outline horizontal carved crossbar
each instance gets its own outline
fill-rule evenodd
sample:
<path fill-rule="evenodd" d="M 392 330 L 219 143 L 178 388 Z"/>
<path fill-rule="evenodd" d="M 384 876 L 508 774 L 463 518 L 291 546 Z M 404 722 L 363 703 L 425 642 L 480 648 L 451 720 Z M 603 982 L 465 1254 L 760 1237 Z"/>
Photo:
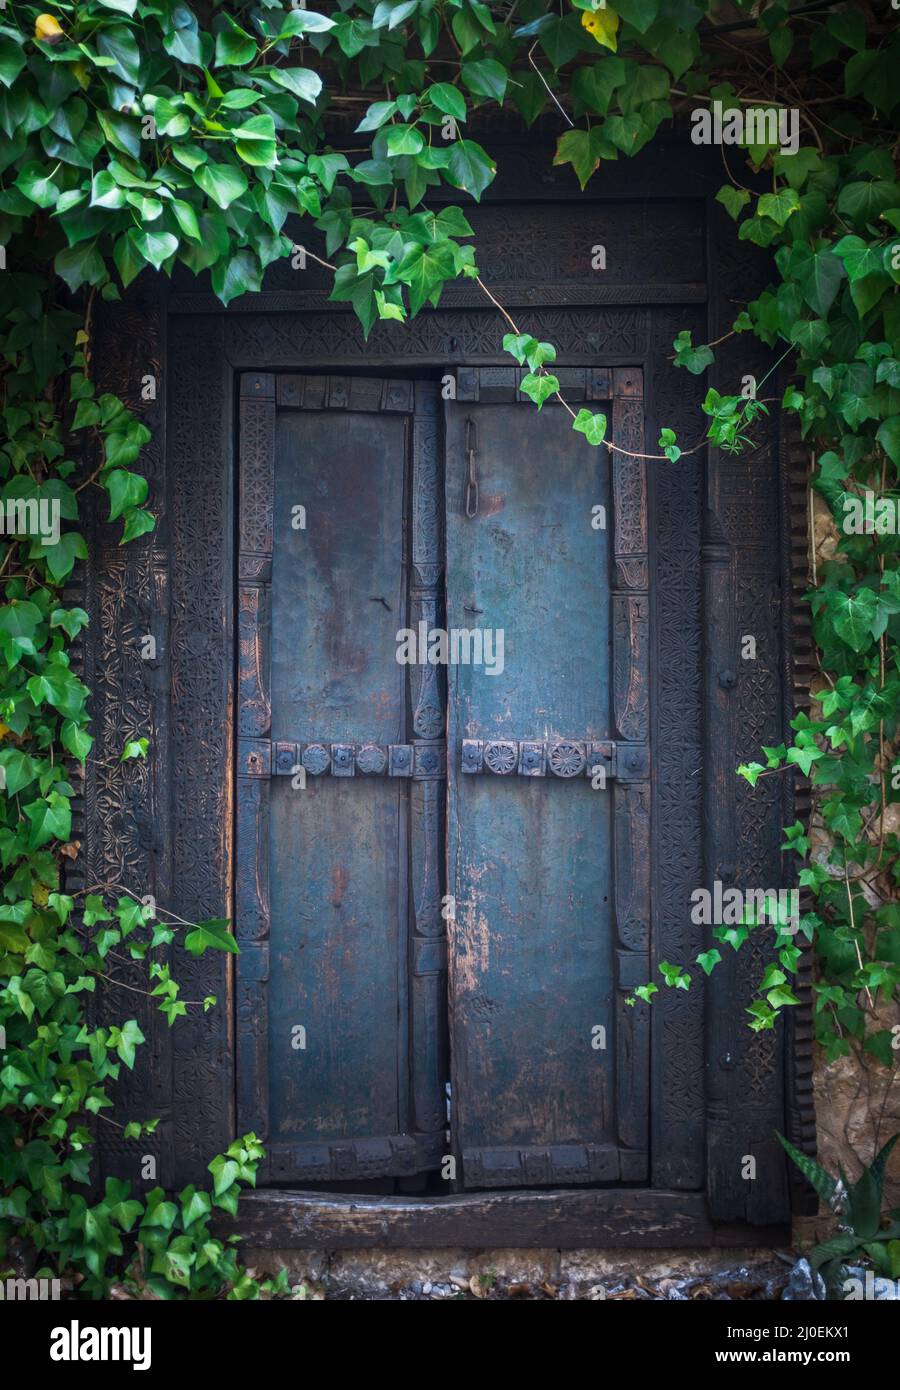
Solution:
<path fill-rule="evenodd" d="M 446 745 L 444 741 L 418 741 L 408 744 L 349 743 L 300 743 L 281 741 L 272 744 L 267 739 L 244 739 L 239 740 L 240 771 L 247 777 L 294 776 L 301 768 L 310 776 L 330 775 L 334 777 L 375 776 L 401 777 L 416 780 L 440 779 L 446 777 Z"/>
<path fill-rule="evenodd" d="M 312 1141 L 304 1143 L 276 1142 L 268 1144 L 264 1168 L 266 1179 L 272 1181 L 288 1178 L 292 1181 L 313 1181 L 366 1180 L 386 1175 L 397 1176 L 411 1175 L 425 1168 L 437 1167 L 447 1143 L 442 1130 L 434 1133 L 378 1137 L 339 1141 Z"/>
<path fill-rule="evenodd" d="M 583 776 L 593 777 L 599 768 L 606 777 L 621 780 L 640 780 L 649 776 L 649 745 L 611 741 L 533 740 L 484 740 L 462 739 L 461 766 L 463 773 L 476 774 L 487 772 L 497 775 L 516 774 L 529 777 L 542 777 L 549 774 L 563 779 Z"/>
<path fill-rule="evenodd" d="M 526 1187 L 539 1184 L 557 1185 L 641 1180 L 646 1176 L 647 1156 L 646 1151 L 621 1149 L 612 1145 L 590 1144 L 558 1144 L 545 1146 L 477 1147 L 463 1149 L 463 1170 L 466 1185 L 494 1188 L 511 1187 Z"/>

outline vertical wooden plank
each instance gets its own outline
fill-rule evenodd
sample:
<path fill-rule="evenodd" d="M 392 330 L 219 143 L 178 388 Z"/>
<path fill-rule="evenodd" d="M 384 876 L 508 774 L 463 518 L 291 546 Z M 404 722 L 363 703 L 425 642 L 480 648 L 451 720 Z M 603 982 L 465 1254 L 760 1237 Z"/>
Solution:
<path fill-rule="evenodd" d="M 96 882 L 116 884 L 140 896 L 152 895 L 161 908 L 172 908 L 170 802 L 168 640 L 170 567 L 166 454 L 166 321 L 164 289 L 155 283 L 135 291 L 126 303 L 97 305 L 98 389 L 116 393 L 150 430 L 153 437 L 142 451 L 140 468 L 149 481 L 148 505 L 158 522 L 153 532 L 124 547 L 120 543 L 120 523 L 109 524 L 95 488 L 84 494 L 88 510 L 85 524 L 93 564 L 82 576 L 77 571 L 67 587 L 67 598 L 90 611 L 91 623 L 70 650 L 74 666 L 90 688 L 94 748 L 85 768 L 84 797 L 75 805 L 72 840 L 82 840 L 81 859 L 66 869 L 65 888 L 71 895 Z M 143 1154 L 156 1158 L 158 1181 L 174 1183 L 174 1146 L 172 1100 L 172 1033 L 155 1002 L 139 993 L 146 988 L 146 968 L 136 965 L 123 976 L 139 992 L 129 996 L 148 1045 L 139 1050 L 134 1071 L 123 1069 L 115 1090 L 117 1123 L 152 1114 L 160 1119 L 156 1131 L 138 1144 L 121 1139 L 121 1129 L 103 1122 L 96 1126 L 100 1179 L 111 1174 L 139 1182 Z M 125 737 L 149 736 L 148 759 L 131 769 L 116 764 Z M 115 988 L 107 992 L 102 985 L 93 1004 L 98 1017 L 117 1017 L 122 995 Z M 82 595 L 71 592 L 72 582 L 85 584 Z"/>
<path fill-rule="evenodd" d="M 409 941 L 412 1127 L 436 1163 L 444 1146 L 445 1112 L 444 1084 L 448 1078 L 446 1035 L 446 936 L 442 905 L 444 886 L 444 779 L 414 780 L 410 789 L 411 932 Z M 442 578 L 443 569 L 441 437 L 439 427 L 437 386 L 420 382 L 415 389 L 412 443 L 412 548 L 409 595 L 410 624 L 417 633 L 421 621 L 430 629 L 443 626 Z M 441 667 L 429 664 L 409 666 L 413 742 L 420 747 L 446 736 L 445 674 Z"/>
<path fill-rule="evenodd" d="M 408 572 L 412 383 L 333 376 L 278 378 L 276 428 L 269 690 L 251 709 L 271 705 L 271 738 L 279 768 L 285 751 L 302 746 L 303 781 L 280 775 L 271 783 L 269 814 L 270 977 L 268 986 L 269 1180 L 330 1181 L 411 1176 L 432 1163 L 410 1110 L 422 1078 L 410 1062 L 411 1040 L 417 1029 L 434 1054 L 437 1039 L 427 1031 L 434 1001 L 410 982 L 410 936 L 420 921 L 426 949 L 413 951 L 414 967 L 426 978 L 440 969 L 423 930 L 434 921 L 435 792 L 419 779 L 443 776 L 443 744 L 422 736 L 441 715 L 428 708 L 433 694 L 426 682 L 412 692 L 419 733 L 411 750 L 409 668 L 397 662 L 397 632 L 410 622 Z M 254 899 L 265 884 L 260 874 L 243 888 Z M 291 525 L 297 506 L 303 506 L 303 527 Z M 420 834 L 410 842 L 411 806 Z M 422 577 L 436 585 L 421 554 Z M 424 765 L 440 746 L 433 773 Z M 428 531 L 420 506 L 419 534 Z"/>
<path fill-rule="evenodd" d="M 170 319 L 168 412 L 169 486 L 172 560 L 170 662 L 172 827 L 172 873 L 174 909 L 186 920 L 235 916 L 231 893 L 234 828 L 234 586 L 235 432 L 234 373 L 224 349 L 224 321 L 220 316 Z M 196 958 L 180 951 L 177 966 L 185 998 L 217 997 L 217 1006 L 207 1012 L 192 1009 L 171 1032 L 174 1061 L 173 1116 L 176 1140 L 176 1184 L 208 1182 L 207 1165 L 235 1136 L 232 993 L 234 956 L 215 951 Z"/>
<path fill-rule="evenodd" d="M 447 628 L 504 634 L 504 669 L 491 676 L 484 667 L 461 663 L 448 666 L 449 757 L 448 887 L 457 904 L 450 932 L 453 1129 L 466 1186 L 499 1187 L 615 1181 L 620 1177 L 616 1106 L 611 787 L 595 789 L 586 773 L 584 743 L 609 739 L 611 722 L 609 535 L 592 527 L 593 508 L 609 503 L 609 453 L 586 448 L 559 407 L 547 406 L 537 419 L 527 403 L 487 403 L 478 380 L 478 401 L 450 404 L 447 415 Z M 465 514 L 467 423 L 475 441 L 479 502 L 475 515 Z M 484 772 L 474 777 L 461 772 L 462 740 L 485 741 Z M 552 746 L 545 769 L 517 765 L 515 748 L 523 741 Z M 607 1047 L 594 1045 L 598 1026 L 606 1031 Z M 569 755 L 557 752 L 568 739 Z"/>
<path fill-rule="evenodd" d="M 237 1000 L 236 1017 L 238 1126 L 267 1139 L 269 1126 L 268 1085 L 268 1001 L 270 911 L 269 896 L 269 812 L 271 764 L 271 708 L 269 690 L 269 621 L 273 547 L 275 427 L 275 380 L 273 374 L 244 374 L 240 377 L 239 453 L 238 658 L 237 723 L 238 727 L 235 913 L 235 931 L 241 950 L 237 963 Z"/>
<path fill-rule="evenodd" d="M 783 886 L 784 862 L 780 851 L 783 808 L 779 779 L 763 779 L 755 789 L 734 774 L 738 764 L 756 758 L 762 745 L 778 744 L 784 733 L 780 613 L 782 601 L 779 537 L 781 530 L 777 421 L 773 417 L 754 426 L 752 446 L 736 456 L 710 449 L 707 470 L 704 559 L 706 609 L 704 661 L 708 759 L 706 782 L 706 888 L 775 889 Z M 743 1012 L 775 951 L 771 927 L 758 927 L 738 953 L 728 953 L 707 990 L 707 1156 L 710 1211 L 714 1220 L 747 1220 L 760 1226 L 785 1220 L 789 1215 L 788 1163 L 773 1133 L 785 1124 L 784 1027 L 752 1033 Z M 733 250 L 727 216 L 712 200 L 708 206 L 709 259 L 712 270 L 709 340 L 728 334 L 735 300 L 750 300 L 769 279 L 765 256 Z M 738 393 L 749 377 L 760 383 L 771 365 L 770 354 L 761 344 L 728 338 L 717 352 L 709 380 L 722 394 Z M 744 649 L 746 637 L 753 638 L 752 656 Z"/>
<path fill-rule="evenodd" d="M 700 553 L 704 507 L 702 454 L 695 452 L 684 455 L 675 467 L 657 461 L 648 467 L 648 491 L 651 510 L 651 664 L 654 678 L 651 719 L 654 754 L 651 771 L 654 803 L 652 838 L 652 961 L 690 961 L 705 947 L 703 928 L 690 921 L 691 892 L 703 882 L 703 800 L 704 734 L 702 723 L 703 622 Z M 691 990 L 662 990 L 651 1005 L 651 1145 L 653 1186 L 661 1189 L 700 1190 L 705 1180 L 705 986 L 695 976 Z M 690 328 L 698 342 L 707 334 L 705 316 L 691 305 L 657 311 L 651 316 L 646 405 L 650 447 L 662 427 L 672 427 L 691 449 L 702 439 L 704 383 L 676 368 L 670 360 L 672 340 L 681 328 Z"/>
<path fill-rule="evenodd" d="M 618 750 L 614 805 L 617 996 L 615 1045 L 618 1136 L 621 1144 L 620 1164 L 622 1181 L 641 1181 L 648 1177 L 650 1030 L 649 1008 L 645 1003 L 625 1004 L 635 985 L 649 979 L 651 796 L 650 770 L 649 565 L 647 481 L 645 460 L 633 456 L 644 452 L 643 372 L 636 368 L 618 368 L 613 371 L 612 431 L 613 445 L 612 523 L 615 591 L 612 596 L 613 628 L 613 703 L 615 736 L 633 746 L 627 751 L 622 743 Z"/>

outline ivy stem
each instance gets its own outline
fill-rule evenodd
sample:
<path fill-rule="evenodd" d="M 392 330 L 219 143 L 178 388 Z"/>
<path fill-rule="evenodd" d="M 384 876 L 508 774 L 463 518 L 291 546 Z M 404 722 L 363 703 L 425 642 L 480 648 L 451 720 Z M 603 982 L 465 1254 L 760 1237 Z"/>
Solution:
<path fill-rule="evenodd" d="M 336 273 L 338 268 L 332 264 L 317 256 L 304 246 L 304 254 L 322 266 Z"/>
<path fill-rule="evenodd" d="M 8 565 L 19 543 L 17 540 L 11 543 L 2 563 L 0 566 L 0 578 L 5 574 Z"/>
<path fill-rule="evenodd" d="M 537 39 L 529 50 L 527 56 L 529 62 L 545 88 L 548 94 L 570 127 L 574 129 L 574 124 L 550 87 L 533 58 L 534 49 L 537 45 Z"/>
<path fill-rule="evenodd" d="M 138 894 L 126 886 L 109 882 L 103 882 L 91 886 L 79 891 L 75 896 L 77 897 L 100 891 L 124 893 L 139 902 L 143 901 Z M 155 914 L 158 920 L 162 921 L 164 917 L 172 922 L 176 922 L 192 928 L 198 924 L 183 918 L 167 909 L 163 912 L 158 910 Z"/>
<path fill-rule="evenodd" d="M 858 941 L 855 934 L 856 930 L 855 919 L 847 864 L 846 853 L 844 853 L 843 864 L 845 883 L 848 900 L 848 906 L 851 928 L 854 934 L 854 944 L 860 970 L 865 970 Z M 870 1009 L 874 1010 L 874 1000 L 867 984 L 864 988 L 869 1003 Z"/>
<path fill-rule="evenodd" d="M 109 975 L 101 974 L 100 978 L 116 986 L 149 998 L 153 997 L 152 992 L 129 985 Z M 203 1001 L 179 1000 L 178 1002 L 186 1005 L 195 1006 L 200 1006 Z"/>
<path fill-rule="evenodd" d="M 501 314 L 517 336 L 521 336 L 520 330 L 509 313 L 486 286 L 479 276 L 475 276 L 476 283 L 485 295 Z M 647 454 L 630 451 L 606 439 L 606 447 L 631 458 L 668 461 L 668 456 L 664 454 Z M 574 422 L 576 415 L 558 390 L 554 394 Z M 681 457 L 695 452 L 705 446 L 705 439 L 690 449 L 681 451 Z M 537 375 L 548 375 L 542 365 L 538 370 Z"/>

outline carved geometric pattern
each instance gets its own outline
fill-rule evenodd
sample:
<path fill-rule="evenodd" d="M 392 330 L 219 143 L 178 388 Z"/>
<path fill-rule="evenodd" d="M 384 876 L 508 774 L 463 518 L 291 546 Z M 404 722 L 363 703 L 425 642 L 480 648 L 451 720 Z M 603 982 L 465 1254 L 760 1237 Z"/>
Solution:
<path fill-rule="evenodd" d="M 386 750 L 376 744 L 366 744 L 359 749 L 356 755 L 357 770 L 365 774 L 379 774 L 385 770 L 387 763 L 387 755 Z"/>
<path fill-rule="evenodd" d="M 519 774 L 525 776 L 539 776 L 544 775 L 545 763 L 544 747 L 543 743 L 523 742 L 519 744 Z"/>
<path fill-rule="evenodd" d="M 649 466 L 650 530 L 655 546 L 654 615 L 651 631 L 654 684 L 651 737 L 656 752 L 655 809 L 652 828 L 654 879 L 652 934 L 654 960 L 689 961 L 703 948 L 702 928 L 690 922 L 690 894 L 703 883 L 702 621 L 700 562 L 702 454 L 693 453 L 680 459 L 677 468 L 660 462 Z M 654 1185 L 691 1189 L 702 1187 L 705 1171 L 703 988 L 662 991 L 653 1002 L 651 1123 Z M 703 383 L 674 368 L 669 359 L 672 340 L 681 327 L 692 329 L 696 340 L 705 340 L 705 314 L 683 307 L 653 315 L 650 360 L 652 374 L 647 439 L 655 440 L 663 426 L 672 427 L 687 451 L 705 434 L 698 406 L 705 392 Z"/>
<path fill-rule="evenodd" d="M 73 807 L 72 839 L 81 840 L 80 858 L 65 870 L 64 888 L 69 894 L 95 883 L 112 883 L 169 905 L 172 846 L 166 771 L 169 731 L 167 712 L 169 576 L 164 418 L 165 390 L 161 319 L 157 295 L 136 287 L 127 305 L 98 304 L 95 317 L 97 390 L 115 393 L 152 433 L 138 466 L 149 482 L 148 506 L 157 519 L 156 531 L 120 548 L 120 522 L 109 524 L 97 488 L 84 491 L 84 527 L 91 557 L 90 566 L 78 566 L 65 597 L 88 611 L 92 621 L 71 649 L 73 665 L 92 691 L 90 706 L 94 744 L 79 797 Z M 115 976 L 137 994 L 101 984 L 88 1009 L 93 1021 L 121 1020 L 124 999 L 146 1038 L 133 1071 L 124 1069 L 113 1090 L 117 1123 L 143 1115 L 160 1117 L 158 1129 L 137 1147 L 109 1122 L 96 1125 L 100 1173 L 139 1179 L 141 1152 L 155 1156 L 160 1173 L 172 1174 L 171 1035 L 164 1019 L 146 996 L 146 966 L 118 963 Z M 153 755 L 125 773 L 117 760 L 125 738 L 149 736 Z M 141 388 L 149 375 L 155 383 L 156 397 L 148 402 Z M 143 646 L 148 635 L 155 640 L 155 654 Z M 97 463 L 87 459 L 86 477 Z"/>
<path fill-rule="evenodd" d="M 583 745 L 565 741 L 554 744 L 550 749 L 548 759 L 550 769 L 557 777 L 568 778 L 576 776 L 584 769 L 586 760 Z"/>
<path fill-rule="evenodd" d="M 293 775 L 298 764 L 315 777 L 329 772 L 334 777 L 352 777 L 358 772 L 368 776 L 387 775 L 393 777 L 411 777 L 417 780 L 445 777 L 446 773 L 446 745 L 440 740 L 421 741 L 412 744 L 394 745 L 337 743 L 329 745 L 318 743 L 305 745 L 280 742 L 276 745 L 276 757 L 268 761 L 264 775 Z"/>
<path fill-rule="evenodd" d="M 515 770 L 518 762 L 518 744 L 507 741 L 485 741 L 484 746 L 484 764 L 492 772 L 499 775 L 507 775 Z"/>
<path fill-rule="evenodd" d="M 232 423 L 231 384 L 222 369 L 223 320 L 178 321 L 169 328 L 170 389 L 167 440 L 169 454 L 172 555 L 172 629 L 171 646 L 173 907 L 186 920 L 230 916 L 229 885 L 232 801 L 230 673 L 230 633 L 232 629 L 230 556 Z M 220 952 L 196 958 L 180 953 L 177 972 L 185 999 L 216 995 L 220 1005 L 206 1014 L 192 1009 L 173 1031 L 176 1183 L 197 1180 L 212 1155 L 222 1151 L 233 1135 L 231 1108 L 233 1058 L 227 1010 L 229 969 Z"/>
<path fill-rule="evenodd" d="M 390 745 L 388 752 L 389 756 L 388 769 L 390 776 L 412 776 L 412 751 L 410 745 Z"/>
<path fill-rule="evenodd" d="M 535 1185 L 604 1183 L 620 1181 L 620 1153 L 617 1147 L 593 1144 L 559 1144 L 543 1146 L 521 1147 L 467 1148 L 463 1150 L 463 1164 L 468 1186 L 483 1186 L 487 1188 L 524 1187 Z"/>
<path fill-rule="evenodd" d="M 331 774 L 336 777 L 353 777 L 355 760 L 353 745 L 343 744 L 333 744 L 331 748 Z"/>
<path fill-rule="evenodd" d="M 375 324 L 367 345 L 355 316 L 332 313 L 289 315 L 241 313 L 224 318 L 226 357 L 236 370 L 252 369 L 262 363 L 274 368 L 293 367 L 304 360 L 349 363 L 374 360 L 377 355 L 386 355 L 398 366 L 421 366 L 423 359 L 455 365 L 460 359 L 504 360 L 500 343 L 502 336 L 494 310 L 473 310 L 462 313 L 436 312 L 422 315 L 398 328 L 387 321 Z M 602 354 L 624 355 L 640 361 L 647 353 L 650 312 L 643 308 L 584 310 L 562 308 L 541 312 L 541 332 L 557 345 L 559 356 L 574 361 L 592 362 Z"/>
<path fill-rule="evenodd" d="M 545 306 L 555 303 L 684 302 L 704 297 L 705 257 L 701 223 L 693 203 L 683 200 L 667 202 L 664 218 L 631 201 L 571 202 L 561 216 L 559 206 L 535 206 L 525 218 L 517 208 L 486 204 L 466 209 L 475 232 L 481 273 L 503 304 Z M 269 313 L 325 308 L 330 287 L 328 274 L 312 264 L 299 276 L 288 258 L 271 265 L 265 279 L 264 306 Z M 481 302 L 476 287 L 466 282 L 448 285 L 441 298 L 444 305 L 456 308 Z M 194 312 L 216 302 L 190 288 L 176 298 L 178 312 Z M 592 267 L 592 247 L 598 244 L 615 249 L 602 273 Z"/>
<path fill-rule="evenodd" d="M 241 502 L 239 516 L 241 552 L 271 555 L 273 546 L 273 504 L 274 412 L 271 407 L 271 401 L 243 399 L 241 406 L 241 444 L 242 462 L 240 478 Z"/>
<path fill-rule="evenodd" d="M 769 417 L 754 426 L 755 448 L 738 456 L 711 453 L 707 484 L 707 537 L 710 542 L 710 579 L 718 621 L 712 623 L 706 670 L 737 673 L 735 682 L 718 684 L 717 738 L 735 755 L 733 765 L 757 756 L 761 744 L 779 743 L 784 731 L 784 672 L 781 653 L 781 556 L 778 544 L 781 490 L 775 420 Z M 768 961 L 773 958 L 773 932 L 757 928 L 742 950 L 726 961 L 722 982 L 724 994 L 711 998 L 709 1132 L 711 1160 L 710 1209 L 716 1219 L 784 1220 L 788 1213 L 787 1166 L 772 1137 L 784 1120 L 784 1021 L 765 1034 L 753 1034 L 739 1023 L 730 1001 L 748 1004 Z M 781 887 L 783 870 L 780 848 L 783 807 L 781 787 L 772 778 L 753 789 L 732 774 L 723 789 L 726 799 L 710 811 L 708 834 L 714 848 L 710 861 L 723 881 L 743 889 Z M 718 208 L 711 214 L 719 248 L 710 307 L 710 335 L 725 333 L 733 318 L 733 301 L 755 298 L 772 275 L 766 257 L 739 251 Z M 710 381 L 721 392 L 735 392 L 748 374 L 760 382 L 772 363 L 770 351 L 757 342 L 742 344 L 732 339 L 722 345 Z M 760 1164 L 761 1181 L 746 1183 L 738 1178 L 735 1165 L 742 1152 L 765 1152 Z M 747 636 L 755 640 L 755 654 L 744 649 Z"/>
<path fill-rule="evenodd" d="M 463 739 L 461 743 L 461 771 L 472 776 L 486 770 L 502 775 L 507 775 L 517 769 L 521 776 L 544 777 L 549 769 L 557 777 L 568 779 L 582 775 L 593 779 L 601 769 L 606 778 L 630 782 L 650 778 L 650 752 L 648 743 L 618 743 L 609 740 L 588 743 L 560 740 L 487 741 Z"/>
<path fill-rule="evenodd" d="M 327 747 L 321 744 L 309 744 L 304 748 L 301 758 L 302 766 L 313 775 L 320 775 L 328 769 L 330 764 L 330 753 Z"/>
<path fill-rule="evenodd" d="M 646 594 L 618 593 L 613 596 L 613 687 L 616 728 L 624 738 L 639 741 L 645 739 L 649 731 L 649 694 L 646 678 L 649 645 L 649 599 Z"/>

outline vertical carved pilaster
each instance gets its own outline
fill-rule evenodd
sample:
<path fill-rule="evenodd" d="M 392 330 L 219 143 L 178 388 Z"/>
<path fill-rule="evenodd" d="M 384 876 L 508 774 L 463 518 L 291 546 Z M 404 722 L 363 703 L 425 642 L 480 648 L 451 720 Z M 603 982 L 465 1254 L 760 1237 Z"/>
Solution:
<path fill-rule="evenodd" d="M 442 866 L 445 781 L 436 779 L 413 781 L 410 790 L 412 901 L 410 942 L 411 1094 L 414 1132 L 433 1136 L 439 1151 L 445 1120 L 443 1088 L 447 1073 L 446 1030 L 447 947 L 442 909 Z M 442 493 L 437 387 L 423 383 L 416 386 L 412 444 L 412 548 L 409 599 L 411 624 L 416 631 L 421 620 L 430 628 L 443 624 L 440 584 L 443 568 L 440 501 Z M 410 666 L 413 743 L 442 738 L 445 730 L 445 674 L 441 667 L 426 664 Z"/>
<path fill-rule="evenodd" d="M 241 951 L 237 969 L 237 1097 L 239 1130 L 251 1129 L 262 1139 L 268 1131 L 267 991 L 269 971 L 270 908 L 268 874 L 268 836 L 271 778 L 271 730 L 269 628 L 274 532 L 275 377 L 262 373 L 241 376 L 239 431 L 240 484 L 238 582 L 238 732 L 236 844 L 235 928 Z"/>
<path fill-rule="evenodd" d="M 651 782 L 646 775 L 628 779 L 627 768 L 621 767 L 613 792 L 614 801 L 617 998 L 616 1039 L 616 1100 L 622 1181 L 641 1181 L 648 1176 L 647 1121 L 649 1102 L 649 1009 L 643 1002 L 628 1007 L 624 1001 L 636 985 L 649 980 L 650 918 L 649 878 L 651 814 Z M 649 570 L 647 480 L 644 460 L 612 450 L 612 512 L 615 588 L 612 598 L 613 665 L 613 712 L 616 738 L 647 745 L 647 756 L 638 761 L 642 769 L 649 768 Z M 612 443 L 633 455 L 644 452 L 644 409 L 642 372 L 631 368 L 613 371 Z"/>
<path fill-rule="evenodd" d="M 108 524 L 99 492 L 88 490 L 86 523 L 93 563 L 86 578 L 83 604 L 92 617 L 81 651 L 84 678 L 92 691 L 91 708 L 94 745 L 85 770 L 83 835 L 76 817 L 75 838 L 82 838 L 81 884 L 109 883 L 171 907 L 171 837 L 168 789 L 169 731 L 169 557 L 166 482 L 164 301 L 159 285 L 147 285 L 123 303 L 102 307 L 98 313 L 94 358 L 98 366 L 97 390 L 113 392 L 149 428 L 152 436 L 136 466 L 149 478 L 148 506 L 157 523 L 154 531 L 122 548 L 120 521 Z M 143 1153 L 156 1157 L 159 1181 L 174 1182 L 171 1033 L 153 1001 L 130 993 L 128 1011 L 135 1016 L 147 1040 L 133 1072 L 124 1071 L 115 1092 L 117 1123 L 154 1114 L 161 1120 L 156 1132 L 138 1144 L 123 1141 L 114 1127 L 102 1123 L 97 1131 L 101 1174 L 138 1179 Z M 95 1007 L 105 1021 L 123 1018 L 123 991 L 114 988 L 99 992 Z M 118 759 L 126 738 L 148 736 L 148 760 L 121 764 Z M 138 965 L 121 973 L 122 982 L 145 990 L 146 969 Z M 81 887 L 67 874 L 67 892 Z"/>
<path fill-rule="evenodd" d="M 764 889 L 782 886 L 780 846 L 783 805 L 777 779 L 762 779 L 755 789 L 736 776 L 737 764 L 757 758 L 762 744 L 778 744 L 783 733 L 783 689 L 779 635 L 780 580 L 778 451 L 775 419 L 762 418 L 750 430 L 754 445 L 735 456 L 712 448 L 708 454 L 704 540 L 704 680 L 707 765 L 705 784 L 706 888 L 719 878 L 725 888 Z M 708 991 L 707 1054 L 707 1154 L 710 1209 L 712 1218 L 773 1225 L 789 1216 L 786 1160 L 773 1132 L 784 1124 L 784 1026 L 753 1033 L 742 1018 L 774 950 L 771 928 L 758 927 L 738 953 L 728 952 Z M 710 263 L 714 268 L 710 306 L 709 339 L 727 336 L 738 303 L 756 297 L 771 275 L 767 261 L 734 242 L 732 228 L 719 205 L 709 205 Z M 723 342 L 710 373 L 711 384 L 723 394 L 738 394 L 750 376 L 760 384 L 773 363 L 773 351 L 741 334 Z M 744 1176 L 747 1155 L 756 1159 L 755 1177 Z"/>

